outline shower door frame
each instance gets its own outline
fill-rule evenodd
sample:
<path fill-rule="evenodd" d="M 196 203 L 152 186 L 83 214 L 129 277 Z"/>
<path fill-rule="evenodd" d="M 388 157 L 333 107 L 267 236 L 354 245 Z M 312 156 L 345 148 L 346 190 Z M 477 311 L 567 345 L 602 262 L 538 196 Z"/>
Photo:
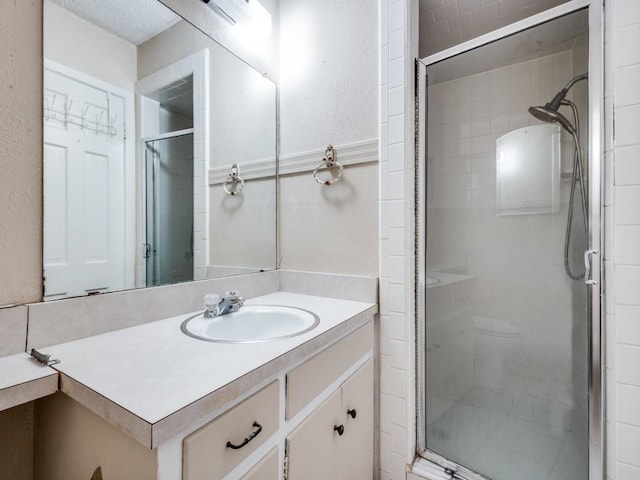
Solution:
<path fill-rule="evenodd" d="M 144 158 L 141 158 L 142 162 L 142 171 L 143 197 L 141 216 L 141 235 L 142 243 L 145 247 L 142 258 L 141 278 L 144 282 L 143 288 L 165 285 L 163 284 L 148 284 L 149 256 L 148 246 L 157 244 L 158 243 L 154 237 L 153 244 L 149 242 L 148 229 L 148 217 L 149 201 L 147 193 L 149 169 L 146 155 L 148 154 L 147 143 L 173 139 L 191 135 L 193 148 L 192 163 L 193 170 L 195 173 L 195 128 L 188 128 L 186 129 L 172 131 L 147 137 L 141 139 L 141 151 Z M 197 206 L 195 199 L 195 190 L 192 199 L 192 215 L 195 221 L 194 213 Z M 192 276 L 195 276 L 195 269 L 192 267 Z M 154 212 L 155 210 L 157 201 L 154 199 Z M 153 185 L 154 191 L 157 185 Z M 155 158 L 154 160 L 154 171 L 155 169 Z M 155 217 L 152 221 L 156 223 Z M 157 270 L 157 263 L 154 269 Z M 196 231 L 192 231 L 193 236 Z M 195 279 L 187 281 L 194 281 Z"/>
<path fill-rule="evenodd" d="M 589 236 L 587 249 L 599 252 L 592 257 L 591 270 L 595 284 L 587 286 L 587 320 L 589 324 L 588 420 L 589 424 L 589 480 L 601 480 L 604 476 L 604 419 L 602 351 L 603 338 L 602 309 L 603 254 L 602 199 L 604 172 L 604 43 L 603 0 L 573 0 L 482 36 L 416 61 L 416 82 L 415 86 L 416 102 L 415 160 L 416 218 L 416 293 L 416 433 L 418 460 L 414 463 L 415 471 L 422 470 L 417 466 L 426 460 L 430 465 L 454 471 L 463 479 L 480 480 L 484 477 L 426 448 L 426 353 L 425 346 L 426 282 L 426 155 L 427 79 L 426 70 L 428 66 L 582 9 L 588 8 L 589 58 L 588 102 L 589 106 L 589 150 L 588 173 Z"/>

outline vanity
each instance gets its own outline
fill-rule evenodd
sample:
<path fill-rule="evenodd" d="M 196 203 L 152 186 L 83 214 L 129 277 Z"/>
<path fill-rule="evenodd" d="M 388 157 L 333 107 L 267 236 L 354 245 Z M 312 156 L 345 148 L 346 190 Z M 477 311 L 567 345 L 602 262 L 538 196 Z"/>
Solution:
<path fill-rule="evenodd" d="M 319 478 L 370 479 L 373 473 L 373 420 L 374 416 L 373 319 L 377 304 L 280 291 L 249 299 L 245 305 L 284 305 L 316 313 L 319 325 L 301 335 L 264 342 L 222 343 L 204 341 L 184 334 L 180 327 L 191 313 L 41 349 L 61 363 L 52 366 L 60 374 L 60 392 L 39 401 L 37 411 L 36 478 L 58 479 L 87 478 L 100 466 L 105 480 L 129 478 L 144 479 L 306 479 Z"/>

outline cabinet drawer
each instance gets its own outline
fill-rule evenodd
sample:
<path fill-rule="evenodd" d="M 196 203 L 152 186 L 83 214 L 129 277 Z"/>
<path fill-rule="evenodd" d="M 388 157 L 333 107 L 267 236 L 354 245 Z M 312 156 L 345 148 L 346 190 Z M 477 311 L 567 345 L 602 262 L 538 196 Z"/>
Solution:
<path fill-rule="evenodd" d="M 296 415 L 306 404 L 314 398 L 341 374 L 347 370 L 350 366 L 372 349 L 373 341 L 373 322 L 369 322 L 351 334 L 294 369 L 287 374 L 287 393 L 286 418 L 289 419 Z"/>
<path fill-rule="evenodd" d="M 243 460 L 278 429 L 279 382 L 275 381 L 269 385 L 197 431 L 185 438 L 183 445 L 183 480 L 220 479 L 236 466 Z M 235 449 L 227 447 L 227 442 L 237 445 L 241 444 L 245 438 L 259 428 L 253 426 L 256 421 L 262 428 L 259 434 L 241 448 Z"/>

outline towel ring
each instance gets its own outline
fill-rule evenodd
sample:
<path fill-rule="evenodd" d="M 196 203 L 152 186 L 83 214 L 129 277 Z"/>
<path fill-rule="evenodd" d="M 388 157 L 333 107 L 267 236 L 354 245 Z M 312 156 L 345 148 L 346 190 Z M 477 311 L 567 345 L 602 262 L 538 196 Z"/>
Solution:
<path fill-rule="evenodd" d="M 244 181 L 240 175 L 240 169 L 238 164 L 234 163 L 229 173 L 227 178 L 223 184 L 223 188 L 226 194 L 232 196 L 237 195 L 241 193 L 244 187 Z M 234 187 L 230 189 L 232 183 Z"/>
<path fill-rule="evenodd" d="M 323 158 L 321 163 L 314 169 L 313 174 L 315 181 L 321 185 L 330 186 L 338 182 L 341 178 L 343 174 L 343 165 L 336 161 L 335 150 L 332 145 L 328 145 L 325 151 L 325 155 Z M 321 168 L 328 168 L 326 169 L 338 168 L 338 174 L 326 180 L 319 178 L 318 173 Z"/>

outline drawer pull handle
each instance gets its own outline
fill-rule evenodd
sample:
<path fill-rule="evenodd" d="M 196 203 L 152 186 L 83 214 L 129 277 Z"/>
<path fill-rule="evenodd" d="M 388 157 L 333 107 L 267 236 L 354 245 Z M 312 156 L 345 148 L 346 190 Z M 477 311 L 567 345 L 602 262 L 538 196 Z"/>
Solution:
<path fill-rule="evenodd" d="M 351 416 L 352 419 L 355 419 L 357 415 L 357 413 L 355 409 L 348 409 L 347 412 L 348 415 Z"/>
<path fill-rule="evenodd" d="M 337 431 L 339 436 L 342 436 L 344 433 L 344 426 L 342 425 L 338 425 L 340 426 L 334 426 L 334 431 Z"/>
<path fill-rule="evenodd" d="M 252 425 L 255 429 L 250 435 L 245 438 L 241 444 L 237 445 L 233 444 L 229 441 L 227 442 L 226 447 L 233 449 L 239 449 L 245 446 L 259 434 L 262 430 L 262 426 L 255 420 Z"/>

